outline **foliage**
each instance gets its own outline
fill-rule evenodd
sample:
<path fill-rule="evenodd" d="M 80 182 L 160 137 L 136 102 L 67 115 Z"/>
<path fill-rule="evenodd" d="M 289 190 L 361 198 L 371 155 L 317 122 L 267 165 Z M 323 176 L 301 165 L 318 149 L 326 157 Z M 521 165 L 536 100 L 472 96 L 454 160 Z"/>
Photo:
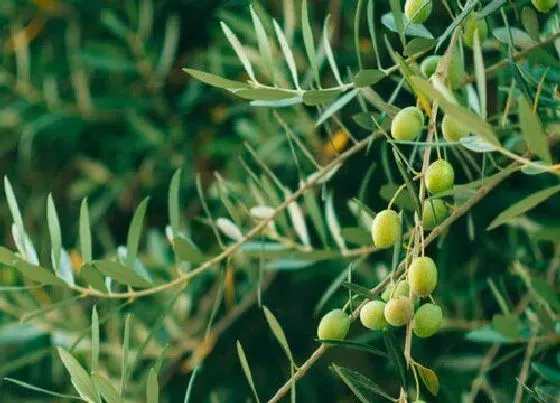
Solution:
<path fill-rule="evenodd" d="M 5 59 L 0 76 L 1 124 L 7 141 L 2 149 L 5 198 L 0 214 L 6 223 L 0 255 L 0 385 L 3 401 L 72 399 L 92 402 L 151 401 L 344 401 L 474 401 L 485 396 L 492 401 L 556 401 L 560 393 L 559 205 L 560 73 L 560 5 L 547 14 L 536 12 L 530 1 L 428 0 L 413 5 L 398 1 L 319 2 L 286 0 L 267 3 L 134 0 L 114 3 L 49 0 L 8 1 L 0 7 L 0 17 L 8 28 L 1 38 Z M 367 301 L 381 299 L 389 325 L 371 331 L 355 323 Z M 431 257 L 429 287 L 416 292 L 426 273 L 408 267 L 417 256 Z M 320 315 L 331 311 L 329 328 L 336 337 L 316 339 Z M 371 241 L 388 231 L 381 223 L 383 215 L 391 216 L 391 235 L 380 250 Z M 444 137 L 441 132 L 444 115 L 460 133 Z M 430 204 L 442 207 L 429 221 L 425 216 Z M 399 112 L 414 106 L 414 123 Z M 430 169 L 434 160 L 446 169 Z M 431 176 L 442 186 L 429 186 Z"/>

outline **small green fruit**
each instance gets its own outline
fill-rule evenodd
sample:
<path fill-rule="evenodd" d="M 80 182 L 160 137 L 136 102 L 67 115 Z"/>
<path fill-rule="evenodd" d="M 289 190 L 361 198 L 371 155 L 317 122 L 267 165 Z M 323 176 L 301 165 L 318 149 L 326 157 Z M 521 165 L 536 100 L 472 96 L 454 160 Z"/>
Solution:
<path fill-rule="evenodd" d="M 443 316 L 442 309 L 437 305 L 428 303 L 419 307 L 414 315 L 413 324 L 413 331 L 416 336 L 424 338 L 429 337 L 437 333 L 441 328 Z"/>
<path fill-rule="evenodd" d="M 448 209 L 446 204 L 443 200 L 439 199 L 432 199 L 424 201 L 423 208 L 423 212 L 422 216 L 423 224 L 424 229 L 430 230 L 434 228 L 443 222 L 447 218 L 449 214 Z"/>
<path fill-rule="evenodd" d="M 408 297 L 410 288 L 408 283 L 406 280 L 402 280 L 397 283 L 394 293 L 394 297 L 399 297 L 401 296 Z"/>
<path fill-rule="evenodd" d="M 385 320 L 384 311 L 386 304 L 381 301 L 370 301 L 363 306 L 360 311 L 360 320 L 363 326 L 369 329 L 374 330 L 381 330 L 387 327 L 388 325 L 387 321 Z"/>
<path fill-rule="evenodd" d="M 547 13 L 558 4 L 558 0 L 532 0 L 532 3 L 539 12 L 543 13 Z"/>
<path fill-rule="evenodd" d="M 432 0 L 407 0 L 405 4 L 405 14 L 408 21 L 415 24 L 423 24 L 428 18 L 431 13 L 433 4 L 432 5 Z"/>
<path fill-rule="evenodd" d="M 408 276 L 407 276 L 410 288 L 414 295 L 425 297 L 430 295 L 436 287 L 437 281 L 437 269 L 433 260 L 428 257 L 416 257 L 412 262 L 408 269 Z"/>
<path fill-rule="evenodd" d="M 438 159 L 427 168 L 425 176 L 426 187 L 430 193 L 439 193 L 447 191 L 453 187 L 454 179 L 454 170 L 452 165 L 443 159 Z"/>
<path fill-rule="evenodd" d="M 447 70 L 447 77 L 452 89 L 456 90 L 457 89 L 461 88 L 466 77 L 466 74 L 464 66 L 464 62 L 460 52 L 457 50 L 455 50 Z"/>
<path fill-rule="evenodd" d="M 400 236 L 401 228 L 400 218 L 396 212 L 392 210 L 385 210 L 378 213 L 372 223 L 371 233 L 373 242 L 376 248 L 383 249 L 393 246 L 394 244 Z"/>
<path fill-rule="evenodd" d="M 409 322 L 412 316 L 412 306 L 410 301 L 408 297 L 397 297 L 392 299 L 386 304 L 384 312 L 386 321 L 391 325 L 396 327 L 404 325 Z"/>
<path fill-rule="evenodd" d="M 437 66 L 438 66 L 442 59 L 442 57 L 437 55 L 433 55 L 425 58 L 422 62 L 420 67 L 422 72 L 426 78 L 430 78 L 435 72 L 437 70 Z"/>
<path fill-rule="evenodd" d="M 349 330 L 351 321 L 348 315 L 340 309 L 335 309 L 323 316 L 319 324 L 317 332 L 318 338 L 321 340 L 343 340 L 346 336 Z"/>
<path fill-rule="evenodd" d="M 391 133 L 392 137 L 398 140 L 404 140 L 409 141 L 415 139 L 422 131 L 424 124 L 424 114 L 416 107 L 408 107 L 399 111 L 391 123 Z"/>
<path fill-rule="evenodd" d="M 488 26 L 484 18 L 480 18 L 474 13 L 469 16 L 465 22 L 463 33 L 463 40 L 466 45 L 471 48 L 473 48 L 475 31 L 478 29 L 479 40 L 481 45 L 485 42 L 488 37 Z"/>
<path fill-rule="evenodd" d="M 442 132 L 445 139 L 449 142 L 458 142 L 462 138 L 467 136 L 470 132 L 469 128 L 459 122 L 453 118 L 448 115 L 445 115 L 442 120 Z"/>

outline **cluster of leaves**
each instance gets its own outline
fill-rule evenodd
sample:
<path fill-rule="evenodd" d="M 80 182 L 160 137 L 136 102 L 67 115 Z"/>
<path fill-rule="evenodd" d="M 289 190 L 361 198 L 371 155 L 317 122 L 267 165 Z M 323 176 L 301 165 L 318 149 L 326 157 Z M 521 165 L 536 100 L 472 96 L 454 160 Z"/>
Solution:
<path fill-rule="evenodd" d="M 251 371 L 250 360 L 255 350 L 251 337 L 268 353 L 270 343 L 258 339 L 266 329 L 245 336 L 237 332 L 226 340 L 228 356 L 235 350 L 255 400 L 270 389 L 276 402 L 290 392 L 292 401 L 332 398 L 331 389 L 366 402 L 381 398 L 399 402 L 422 394 L 417 375 L 429 393 L 442 401 L 455 401 L 461 393 L 473 400 L 482 392 L 497 400 L 520 399 L 523 394 L 545 402 L 559 397 L 560 356 L 553 354 L 560 341 L 558 285 L 559 227 L 552 219 L 559 203 L 557 152 L 560 61 L 558 20 L 540 18 L 527 1 L 513 4 L 500 0 L 438 3 L 437 16 L 449 20 L 448 26 L 408 24 L 398 0 L 380 4 L 372 0 L 342 5 L 344 11 L 353 11 L 353 28 L 337 50 L 331 38 L 332 24 L 345 31 L 344 21 L 328 16 L 317 30 L 310 15 L 325 11 L 303 0 L 297 11 L 293 1 L 285 0 L 283 28 L 258 3 L 249 7 L 249 14 L 222 13 L 221 30 L 237 59 L 219 55 L 223 42 L 210 51 L 208 69 L 184 69 L 196 79 L 250 102 L 235 119 L 234 131 L 246 143 L 205 193 L 200 175 L 187 186 L 197 191 L 200 216 L 188 221 L 178 195 L 184 186 L 180 169 L 174 173 L 167 195 L 168 223 L 165 229 L 144 231 L 149 199 L 140 202 L 125 233 L 125 246 L 116 247 L 99 216 L 104 207 L 95 208 L 97 219 L 91 220 L 87 198 L 81 201 L 75 248 L 64 249 L 65 234 L 73 234 L 60 223 L 53 195 L 46 200 L 47 247 L 35 248 L 8 178 L 4 184 L 15 250 L 0 248 L 2 271 L 16 277 L 13 284 L 1 288 L 0 309 L 24 322 L 2 326 L 0 338 L 14 343 L 13 333 L 32 341 L 39 335 L 50 335 L 49 348 L 24 355 L 15 366 L 2 368 L 1 374 L 16 371 L 52 353 L 54 345 L 80 399 L 87 401 L 157 400 L 160 385 L 182 369 L 192 372 L 188 383 L 181 378 L 181 396 L 193 402 L 200 371 L 215 379 L 221 371 L 211 361 L 218 337 L 255 302 L 289 362 L 278 371 L 278 359 L 267 353 L 265 377 Z M 148 107 L 123 107 L 109 113 L 151 139 L 150 148 L 163 150 L 168 140 L 150 121 L 169 119 L 169 133 L 182 131 L 182 117 L 202 96 L 200 84 L 193 84 L 177 99 L 162 92 L 178 46 L 178 19 L 167 17 L 158 64 L 151 62 L 145 43 L 151 37 L 153 4 L 148 0 L 140 2 L 137 34 L 109 9 L 101 11 L 99 20 L 137 56 L 146 57 L 149 62 L 106 59 L 112 51 L 94 46 L 73 61 L 75 104 L 68 108 L 84 122 L 100 122 L 99 111 L 83 92 L 84 65 L 133 75 L 127 85 L 146 85 Z M 313 341 L 314 315 L 343 304 L 350 312 L 397 282 L 411 249 L 429 249 L 440 269 L 437 302 L 444 307 L 447 319 L 445 335 L 435 337 L 434 346 L 410 345 L 402 331 L 352 332 L 350 340 L 324 343 L 306 360 Z M 450 217 L 425 237 L 420 224 L 423 174 L 432 149 L 454 163 L 458 185 L 442 196 L 454 207 Z M 371 246 L 370 227 L 376 211 L 384 210 L 389 201 L 403 211 L 404 236 L 387 255 Z M 393 116 L 416 100 L 429 117 L 428 136 L 414 141 L 396 141 L 388 132 Z M 418 63 L 430 53 L 459 58 L 467 70 L 459 87 L 451 88 L 444 74 L 424 78 Z M 350 353 L 343 365 L 333 364 L 331 370 L 342 382 L 340 386 L 318 387 L 322 379 L 298 382 L 328 347 Z M 38 97 L 33 113 L 52 115 L 52 100 L 37 92 L 21 64 L 28 51 L 13 37 L 17 72 L 8 90 L 30 91 Z M 489 21 L 491 37 L 485 44 L 475 39 L 472 51 L 459 40 L 462 27 L 473 12 Z M 472 134 L 453 144 L 437 137 L 439 109 L 470 129 Z M 219 380 L 201 385 L 200 396 L 227 400 L 234 393 L 246 394 L 246 388 Z M 117 180 L 109 175 L 105 182 L 113 195 L 129 185 L 126 174 Z M 278 272 L 280 284 L 295 287 L 289 302 L 283 289 L 275 300 L 272 282 Z M 11 383 L 60 397 L 72 397 L 16 379 Z M 498 194 L 479 208 L 472 207 L 503 181 Z M 132 364 L 128 360 L 131 336 L 139 343 Z M 90 372 L 77 360 L 91 350 Z M 227 78 L 240 63 L 244 72 L 237 81 Z M 262 302 L 276 309 L 294 313 L 276 317 Z M 85 192 L 73 192 L 74 197 L 89 195 L 92 188 L 79 181 Z M 91 324 L 82 319 L 95 300 Z M 119 88 L 103 89 L 100 94 L 120 96 Z M 242 330 L 255 326 L 255 317 L 247 316 Z M 44 94 L 52 94 L 58 79 L 51 79 Z M 83 316 L 66 323 L 63 316 L 76 312 Z M 289 375 L 283 388 L 270 380 Z M 97 232 L 98 250 L 92 236 L 95 225 L 105 228 Z M 215 152 L 232 157 L 231 146 Z M 133 312 L 135 320 L 124 319 L 124 309 Z M 245 46 L 234 31 L 243 33 L 249 43 Z M 386 373 L 365 374 L 380 366 Z M 340 69 L 341 59 L 354 68 Z M 306 322 L 306 334 L 296 330 Z M 173 138 L 172 148 L 184 138 Z M 500 367 L 501 377 L 491 372 Z"/>

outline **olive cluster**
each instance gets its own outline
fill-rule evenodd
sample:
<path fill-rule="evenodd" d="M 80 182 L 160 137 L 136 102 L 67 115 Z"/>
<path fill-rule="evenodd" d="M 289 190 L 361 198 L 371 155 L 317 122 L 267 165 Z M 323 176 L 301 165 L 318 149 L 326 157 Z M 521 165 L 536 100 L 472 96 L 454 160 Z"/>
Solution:
<path fill-rule="evenodd" d="M 438 305 L 431 303 L 422 304 L 414 312 L 416 297 L 429 297 L 437 285 L 437 267 L 430 257 L 418 257 L 413 260 L 408 269 L 406 280 L 402 280 L 387 289 L 383 296 L 383 300 L 377 300 L 366 303 L 360 311 L 360 320 L 363 326 L 372 330 L 382 330 L 390 326 L 398 327 L 408 324 L 412 319 L 412 327 L 415 335 L 422 338 L 429 337 L 438 332 L 441 326 L 443 317 L 442 310 Z"/>

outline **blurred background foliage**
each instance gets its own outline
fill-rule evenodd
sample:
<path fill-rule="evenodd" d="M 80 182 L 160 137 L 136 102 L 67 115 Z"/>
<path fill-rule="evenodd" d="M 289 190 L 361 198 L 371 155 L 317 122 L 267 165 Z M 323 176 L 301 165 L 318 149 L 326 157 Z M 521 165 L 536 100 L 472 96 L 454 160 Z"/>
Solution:
<path fill-rule="evenodd" d="M 169 181 L 177 168 L 181 168 L 181 215 L 194 242 L 211 257 L 219 248 L 198 194 L 195 177 L 199 177 L 214 219 L 234 213 L 248 229 L 245 208 L 260 204 L 278 205 L 284 192 L 262 168 L 265 163 L 288 189 L 297 189 L 301 180 L 317 168 L 294 147 L 283 125 L 302 139 L 320 165 L 326 165 L 355 141 L 372 133 L 358 120 L 359 105 L 349 104 L 338 117 L 316 128 L 316 110 L 302 106 L 284 109 L 255 108 L 229 94 L 196 81 L 181 71 L 186 66 L 242 81 L 246 78 L 218 23 L 224 20 L 253 51 L 257 47 L 247 1 L 135 0 L 3 0 L 0 4 L 0 157 L 0 172 L 8 176 L 17 194 L 27 230 L 41 257 L 48 259 L 50 246 L 44 208 L 48 194 L 52 192 L 59 212 L 64 244 L 75 267 L 79 266 L 77 247 L 80 199 L 88 197 L 95 256 L 111 255 L 126 240 L 129 222 L 139 201 L 150 195 L 141 259 L 161 279 L 173 264 L 162 229 L 167 225 Z M 53 345 L 76 346 L 75 353 L 87 360 L 91 307 L 97 303 L 102 329 L 101 359 L 105 373 L 119 374 L 125 313 L 131 313 L 131 354 L 142 353 L 133 366 L 128 390 L 132 401 L 142 401 L 149 369 L 163 356 L 159 380 L 162 401 L 182 401 L 191 374 L 201 361 L 193 390 L 193 402 L 246 402 L 252 396 L 236 355 L 235 340 L 243 343 L 260 396 L 271 396 L 291 373 L 286 360 L 257 305 L 256 283 L 264 289 L 262 300 L 275 314 L 285 331 L 296 362 L 303 362 L 316 347 L 315 330 L 319 315 L 346 302 L 347 291 L 338 290 L 322 308 L 316 305 L 333 280 L 348 268 L 349 260 L 340 256 L 308 265 L 301 270 L 266 271 L 259 283 L 259 261 L 237 256 L 215 272 L 196 277 L 183 292 L 172 291 L 132 301 L 98 301 L 94 298 L 78 298 L 69 291 L 36 290 L 0 293 L 0 376 L 20 379 L 46 389 L 70 391 L 71 385 Z M 476 385 L 484 391 L 476 401 L 507 402 L 514 388 L 527 346 L 516 343 L 493 345 L 495 334 L 465 340 L 465 334 L 489 324 L 495 314 L 516 307 L 528 294 L 522 277 L 512 272 L 512 261 L 519 261 L 534 277 L 554 276 L 552 290 L 558 292 L 557 274 L 560 257 L 560 199 L 555 196 L 515 224 L 486 232 L 487 224 L 510 204 L 534 192 L 558 183 L 555 176 L 515 174 L 459 221 L 429 249 L 441 271 L 437 296 L 448 319 L 445 331 L 414 346 L 416 358 L 437 372 L 442 389 L 436 401 L 457 402 Z M 354 229 L 348 243 L 359 248 L 370 240 L 350 210 L 348 200 L 357 197 L 374 211 L 382 210 L 402 180 L 385 142 L 375 141 L 369 151 L 351 158 L 328 184 L 341 227 Z M 299 402 L 352 402 L 353 394 L 327 368 L 333 360 L 368 375 L 395 396 L 400 388 L 396 367 L 386 357 L 335 347 L 298 385 Z M 353 34 L 355 2 L 336 0 L 308 1 L 313 29 L 319 39 L 323 18 L 331 13 L 332 43 L 342 73 L 356 68 Z M 299 21 L 300 1 L 281 0 L 254 4 L 268 29 L 272 16 L 282 23 L 299 65 L 306 65 Z M 390 271 L 392 251 L 379 252 L 355 264 L 353 282 L 373 286 Z M 559 382 L 560 356 L 558 350 L 536 347 L 534 354 L 542 365 L 531 370 L 529 383 Z M 448 156 L 458 166 L 456 183 L 467 183 L 481 177 L 481 166 L 495 163 L 482 155 L 451 151 Z M 499 113 L 506 100 L 513 73 L 506 69 L 487 87 L 491 117 Z M 44 396 L 5 382 L 0 385 L 0 401 L 46 401 Z M 439 1 L 426 25 L 436 37 L 445 30 L 449 15 Z M 508 57 L 502 42 L 492 38 L 484 49 L 486 66 Z M 377 62 L 365 25 L 359 43 L 364 65 L 374 68 Z M 350 336 L 385 351 L 383 336 L 353 328 Z M 550 65 L 545 88 L 558 109 L 558 67 Z M 12 246 L 10 212 L 1 201 L 2 244 Z M 544 66 L 535 61 L 524 64 L 532 91 L 536 88 Z M 14 268 L 0 267 L 1 285 L 24 285 Z M 530 1 L 518 1 L 505 7 L 512 24 L 521 26 L 520 11 Z M 398 78 L 382 81 L 375 89 L 386 101 L 400 84 Z M 378 38 L 398 47 L 398 36 L 377 23 Z M 416 102 L 410 93 L 402 91 L 394 103 L 402 108 Z M 321 231 L 314 231 L 312 242 L 334 249 L 336 240 L 321 241 Z M 378 48 L 384 68 L 394 64 L 385 46 Z M 295 236 L 284 214 L 276 223 L 287 235 Z M 558 309 L 555 314 L 542 313 L 558 333 Z M 387 2 L 376 2 L 377 18 L 390 10 Z M 322 205 L 327 198 L 325 186 L 312 195 Z M 490 27 L 504 25 L 499 13 L 489 17 Z M 409 211 L 413 201 L 402 197 L 396 203 Z M 325 87 L 337 85 L 330 73 L 325 73 Z M 546 49 L 558 63 L 553 45 Z M 311 80 L 311 71 L 301 69 L 301 74 Z M 479 370 L 488 363 L 487 372 L 479 378 Z M 204 337 L 209 321 L 211 337 Z M 548 22 L 551 33 L 559 28 Z M 548 18 L 539 16 L 542 28 Z M 549 124 L 558 124 L 554 113 Z M 472 66 L 470 54 L 465 65 Z"/>

